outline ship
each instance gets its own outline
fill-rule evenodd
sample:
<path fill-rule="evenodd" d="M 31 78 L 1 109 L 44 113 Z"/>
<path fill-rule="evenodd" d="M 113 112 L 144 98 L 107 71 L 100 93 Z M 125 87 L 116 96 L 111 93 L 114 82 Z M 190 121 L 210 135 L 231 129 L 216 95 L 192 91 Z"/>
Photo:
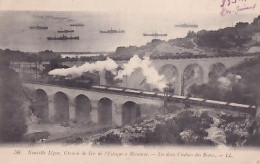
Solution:
<path fill-rule="evenodd" d="M 79 40 L 79 36 L 77 36 L 71 37 L 73 36 L 68 37 L 64 35 L 59 37 L 54 36 L 56 37 L 47 37 L 47 40 Z"/>
<path fill-rule="evenodd" d="M 194 24 L 188 24 L 184 23 L 184 24 L 175 25 L 175 27 L 189 28 L 198 28 L 198 25 Z"/>
<path fill-rule="evenodd" d="M 74 24 L 70 24 L 70 26 L 84 26 L 84 24 L 78 23 Z"/>
<path fill-rule="evenodd" d="M 126 31 L 124 30 L 115 30 L 111 28 L 110 30 L 104 31 L 101 30 L 100 33 L 124 33 Z"/>
<path fill-rule="evenodd" d="M 46 26 L 40 26 L 36 25 L 38 26 L 29 26 L 30 29 L 45 30 L 49 28 Z"/>
<path fill-rule="evenodd" d="M 167 34 L 165 33 L 149 33 L 151 34 L 147 33 L 143 33 L 143 36 L 152 36 L 156 37 L 161 36 L 167 36 Z"/>
<path fill-rule="evenodd" d="M 58 33 L 73 33 L 75 31 L 73 30 L 58 30 Z"/>

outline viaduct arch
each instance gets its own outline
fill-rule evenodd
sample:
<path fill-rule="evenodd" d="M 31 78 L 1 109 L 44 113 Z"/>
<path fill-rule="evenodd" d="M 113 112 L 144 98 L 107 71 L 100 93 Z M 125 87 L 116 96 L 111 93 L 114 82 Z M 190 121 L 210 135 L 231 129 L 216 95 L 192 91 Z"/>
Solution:
<path fill-rule="evenodd" d="M 98 122 L 103 125 L 111 125 L 112 123 L 112 100 L 106 97 L 101 99 L 98 102 Z"/>
<path fill-rule="evenodd" d="M 91 104 L 90 99 L 86 96 L 82 94 L 81 94 L 77 96 L 74 101 L 75 101 L 75 120 L 81 122 L 87 122 L 91 121 L 90 118 L 91 108 Z"/>
<path fill-rule="evenodd" d="M 136 122 L 141 116 L 141 112 L 139 106 L 135 102 L 131 101 L 128 101 L 124 103 L 122 107 L 122 124 L 124 125 Z"/>
<path fill-rule="evenodd" d="M 55 92 L 54 99 L 54 107 L 55 109 L 54 114 L 54 118 L 55 122 L 60 122 L 69 121 L 69 100 L 68 96 L 64 93 L 60 91 L 56 93 Z"/>
<path fill-rule="evenodd" d="M 167 64 L 165 65 L 164 65 L 160 68 L 158 72 L 160 76 L 161 75 L 165 76 L 164 77 L 164 79 L 167 83 L 168 84 L 173 84 L 171 85 L 175 88 L 177 88 L 179 84 L 178 85 L 178 81 L 177 79 L 179 75 L 179 72 L 177 68 L 175 68 L 177 67 L 171 64 Z"/>
<path fill-rule="evenodd" d="M 223 63 L 219 62 L 217 63 L 215 63 L 211 65 L 209 69 L 209 73 L 208 75 L 209 81 L 214 80 L 215 80 L 225 72 L 227 68 L 226 67 Z"/>
<path fill-rule="evenodd" d="M 35 95 L 35 100 L 34 105 L 35 107 L 32 112 L 39 118 L 44 120 L 48 120 L 49 110 L 49 105 L 47 93 L 42 89 L 38 89 L 35 91 L 36 97 Z"/>

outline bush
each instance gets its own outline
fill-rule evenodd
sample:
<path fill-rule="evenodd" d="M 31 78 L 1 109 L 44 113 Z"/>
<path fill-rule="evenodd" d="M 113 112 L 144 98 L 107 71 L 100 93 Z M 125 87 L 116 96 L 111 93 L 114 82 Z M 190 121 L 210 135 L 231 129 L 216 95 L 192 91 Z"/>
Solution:
<path fill-rule="evenodd" d="M 213 118 L 208 116 L 207 113 L 203 113 L 200 117 L 194 115 L 194 113 L 190 111 L 186 111 L 181 113 L 175 118 L 167 121 L 163 124 L 160 124 L 156 126 L 156 127 L 153 131 L 149 130 L 145 133 L 146 143 L 147 144 L 177 144 L 198 145 L 214 145 L 212 144 L 214 143 L 209 140 L 204 139 L 204 137 L 208 136 L 208 133 L 204 129 L 209 128 L 211 123 L 213 123 Z M 185 139 L 181 137 L 180 133 L 181 133 L 183 132 L 188 134 Z"/>
<path fill-rule="evenodd" d="M 101 145 L 106 145 L 110 144 L 115 145 L 122 145 L 121 137 L 119 135 L 115 134 L 112 132 L 104 136 L 100 136 L 97 140 L 96 142 L 100 144 Z"/>

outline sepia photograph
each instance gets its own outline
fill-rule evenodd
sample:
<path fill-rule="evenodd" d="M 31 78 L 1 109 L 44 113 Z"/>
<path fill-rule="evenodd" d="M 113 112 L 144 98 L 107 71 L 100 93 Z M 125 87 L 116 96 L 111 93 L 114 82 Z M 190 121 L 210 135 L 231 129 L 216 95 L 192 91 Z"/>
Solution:
<path fill-rule="evenodd" d="M 24 148 L 58 146 L 66 147 L 75 146 L 93 148 L 101 148 L 127 150 L 127 146 L 134 149 L 140 147 L 148 150 L 152 147 L 172 149 L 209 149 L 213 151 L 219 148 L 241 150 L 252 149 L 259 152 L 260 146 L 260 3 L 256 0 L 139 0 L 110 0 L 106 1 L 78 0 L 46 0 L 22 0 L 0 0 L 0 148 L 20 147 Z M 193 154 L 176 152 L 165 156 L 182 157 L 222 157 L 231 158 L 232 154 Z M 162 152 L 154 153 L 139 153 L 130 152 L 124 156 L 164 156 Z M 58 155 L 84 155 L 84 152 L 77 152 L 77 148 L 71 148 Z M 54 155 L 48 150 L 38 152 L 23 151 L 27 155 Z M 120 157 L 120 154 L 103 151 L 103 155 Z M 22 151 L 14 148 L 12 154 L 19 155 Z M 254 156 L 256 164 L 260 163 L 260 157 Z"/>

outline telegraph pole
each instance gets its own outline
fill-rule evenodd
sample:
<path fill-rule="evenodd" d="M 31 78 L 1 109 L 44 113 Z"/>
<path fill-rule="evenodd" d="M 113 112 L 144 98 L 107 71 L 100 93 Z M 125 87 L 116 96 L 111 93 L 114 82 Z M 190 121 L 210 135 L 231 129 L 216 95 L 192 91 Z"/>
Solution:
<path fill-rule="evenodd" d="M 184 96 L 184 74 L 181 79 L 181 84 L 182 82 L 181 89 L 181 96 Z"/>
<path fill-rule="evenodd" d="M 37 73 L 38 61 L 38 54 L 37 57 L 35 64 L 35 76 L 37 79 Z"/>
<path fill-rule="evenodd" d="M 168 82 L 167 87 L 164 88 L 164 113 L 167 113 L 168 109 L 168 104 L 169 98 L 172 94 L 174 92 L 174 88 L 171 87 L 173 86 L 170 82 L 169 84 Z"/>

